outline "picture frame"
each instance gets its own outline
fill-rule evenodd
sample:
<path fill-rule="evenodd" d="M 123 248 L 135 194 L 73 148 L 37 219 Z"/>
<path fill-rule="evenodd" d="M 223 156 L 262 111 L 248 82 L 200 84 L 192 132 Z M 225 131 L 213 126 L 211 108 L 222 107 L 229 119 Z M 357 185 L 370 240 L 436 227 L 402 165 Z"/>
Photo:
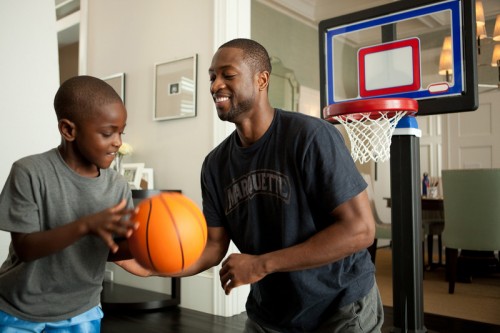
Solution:
<path fill-rule="evenodd" d="M 118 94 L 121 98 L 124 104 L 125 104 L 125 73 L 121 72 L 122 73 L 118 73 L 102 78 L 102 80 L 109 84 Z"/>
<path fill-rule="evenodd" d="M 127 180 L 130 185 L 132 189 L 140 189 L 141 179 L 142 179 L 145 163 L 124 163 L 121 168 L 120 172 L 123 177 Z"/>
<path fill-rule="evenodd" d="M 144 184 L 147 184 L 147 188 L 143 188 L 146 189 L 154 189 L 154 172 L 152 168 L 143 168 L 141 183 L 143 180 Z"/>
<path fill-rule="evenodd" d="M 154 65 L 154 98 L 153 103 L 154 107 L 153 114 L 153 120 L 158 121 L 195 117 L 197 113 L 197 54 L 188 57 L 176 59 L 168 62 L 158 63 Z"/>

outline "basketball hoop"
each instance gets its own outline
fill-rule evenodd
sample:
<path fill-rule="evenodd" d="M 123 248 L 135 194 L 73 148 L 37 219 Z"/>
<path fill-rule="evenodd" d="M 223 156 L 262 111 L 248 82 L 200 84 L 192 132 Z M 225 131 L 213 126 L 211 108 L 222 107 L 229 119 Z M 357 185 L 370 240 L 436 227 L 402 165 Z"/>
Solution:
<path fill-rule="evenodd" d="M 418 102 L 409 98 L 378 98 L 376 99 L 371 99 L 351 101 L 329 105 L 323 109 L 323 113 L 324 119 L 332 123 L 339 123 L 343 125 L 348 135 L 351 145 L 351 155 L 355 161 L 358 161 L 363 164 L 371 160 L 378 162 L 383 162 L 389 159 L 391 139 L 395 129 L 399 121 L 403 116 L 408 115 L 413 116 L 418 110 Z"/>

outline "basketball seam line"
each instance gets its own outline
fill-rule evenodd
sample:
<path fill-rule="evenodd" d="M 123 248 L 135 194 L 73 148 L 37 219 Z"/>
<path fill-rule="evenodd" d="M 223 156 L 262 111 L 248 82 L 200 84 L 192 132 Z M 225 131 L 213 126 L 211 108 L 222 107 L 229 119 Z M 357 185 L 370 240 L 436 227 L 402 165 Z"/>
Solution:
<path fill-rule="evenodd" d="M 170 208 L 168 204 L 165 200 L 163 196 L 160 197 L 162 203 L 165 207 L 169 215 L 174 227 L 176 234 L 179 246 L 181 253 L 181 259 L 182 257 L 181 264 L 181 271 L 184 270 L 185 264 L 184 251 L 181 236 L 178 229 L 177 222 L 174 218 L 174 217 Z"/>
<path fill-rule="evenodd" d="M 149 208 L 147 220 L 146 229 L 146 247 L 149 260 L 152 267 L 155 271 L 157 270 L 153 260 L 152 257 L 149 244 L 149 232 L 150 220 L 152 209 L 152 201 L 153 200 L 149 199 Z"/>

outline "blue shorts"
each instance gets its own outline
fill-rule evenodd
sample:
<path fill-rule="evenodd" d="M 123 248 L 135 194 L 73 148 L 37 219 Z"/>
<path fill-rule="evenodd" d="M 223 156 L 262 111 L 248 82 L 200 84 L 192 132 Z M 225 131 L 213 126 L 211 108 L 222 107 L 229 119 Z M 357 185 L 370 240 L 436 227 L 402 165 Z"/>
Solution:
<path fill-rule="evenodd" d="M 97 306 L 84 313 L 66 320 L 54 322 L 36 322 L 26 321 L 10 315 L 0 310 L 0 333 L 49 333 L 100 333 L 100 324 L 103 313 L 100 307 Z"/>

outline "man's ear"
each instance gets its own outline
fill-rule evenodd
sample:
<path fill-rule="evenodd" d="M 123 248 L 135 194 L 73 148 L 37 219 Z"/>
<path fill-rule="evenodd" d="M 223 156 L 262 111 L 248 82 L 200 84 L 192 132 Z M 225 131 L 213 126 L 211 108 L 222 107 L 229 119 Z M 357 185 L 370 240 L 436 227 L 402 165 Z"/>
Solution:
<path fill-rule="evenodd" d="M 259 90 L 266 90 L 268 89 L 270 74 L 268 71 L 262 71 L 258 73 L 258 78 Z"/>
<path fill-rule="evenodd" d="M 75 139 L 76 135 L 76 128 L 75 124 L 71 121 L 67 119 L 60 119 L 58 123 L 59 132 L 66 141 L 72 141 Z"/>

